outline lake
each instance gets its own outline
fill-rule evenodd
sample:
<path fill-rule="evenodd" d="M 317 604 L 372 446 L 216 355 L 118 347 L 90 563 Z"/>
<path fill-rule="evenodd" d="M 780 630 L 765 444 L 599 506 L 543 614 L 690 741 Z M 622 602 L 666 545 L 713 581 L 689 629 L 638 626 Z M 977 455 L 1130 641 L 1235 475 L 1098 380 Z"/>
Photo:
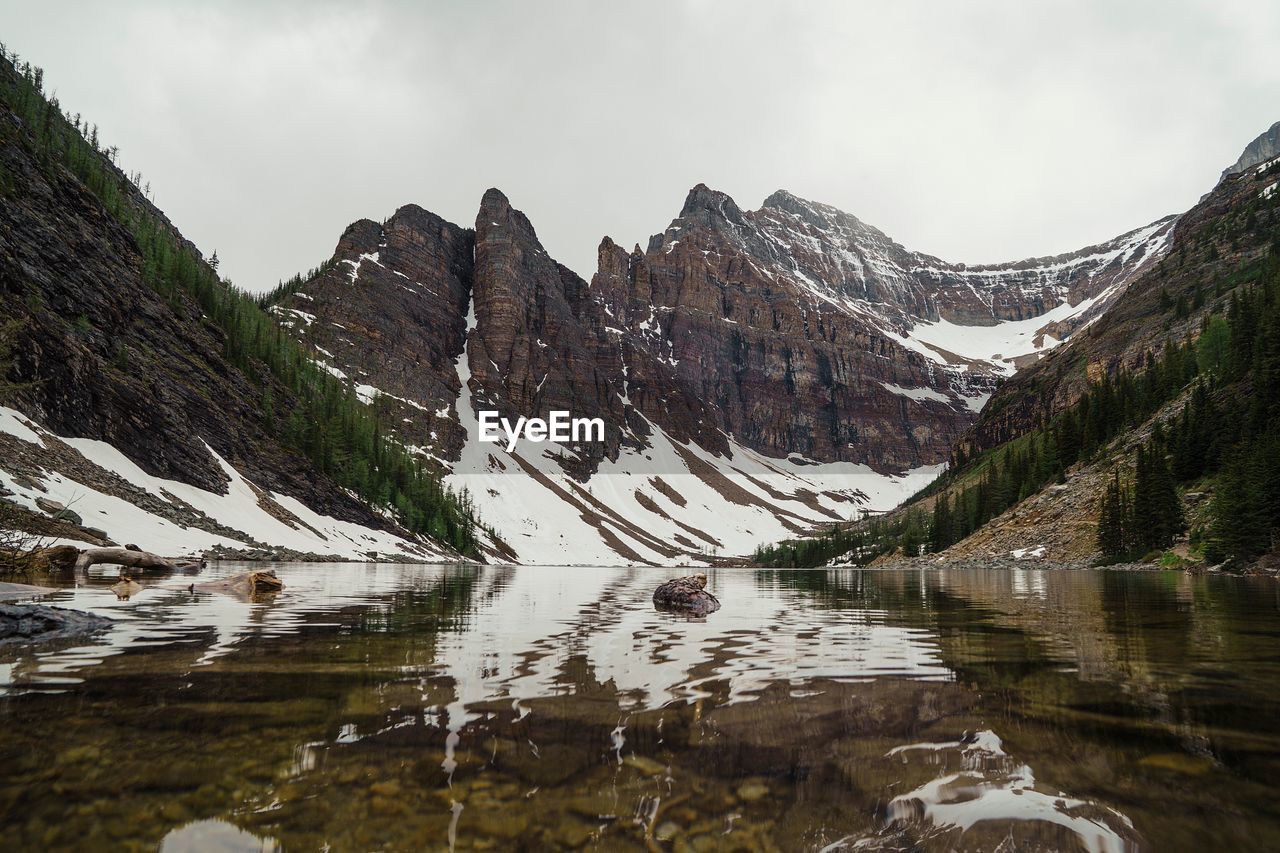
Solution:
<path fill-rule="evenodd" d="M 45 603 L 90 610 L 117 620 L 96 638 L 26 649 L 0 647 L 0 816 L 5 849 L 344 850 L 1133 850 L 1280 849 L 1280 584 L 1267 579 L 1103 571 L 710 570 L 710 585 L 722 610 L 697 620 L 654 611 L 651 590 L 673 572 L 659 569 L 277 564 L 285 591 L 258 601 L 189 590 L 189 584 L 264 566 L 223 563 L 194 576 L 157 577 L 129 601 L 115 599 L 113 570 L 48 596 Z"/>

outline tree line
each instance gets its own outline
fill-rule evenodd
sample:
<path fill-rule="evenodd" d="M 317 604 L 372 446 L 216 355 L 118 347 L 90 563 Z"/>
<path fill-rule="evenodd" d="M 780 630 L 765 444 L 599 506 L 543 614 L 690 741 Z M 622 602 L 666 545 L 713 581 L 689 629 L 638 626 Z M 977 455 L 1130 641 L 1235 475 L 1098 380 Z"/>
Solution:
<path fill-rule="evenodd" d="M 1153 549 L 1165 548 L 1185 527 L 1176 493 L 1176 486 L 1211 478 L 1214 488 L 1205 526 L 1192 531 L 1192 544 L 1201 545 L 1206 561 L 1247 563 L 1280 545 L 1280 256 L 1274 252 L 1266 259 L 1256 284 L 1233 292 L 1225 317 L 1217 313 L 1206 319 L 1196 346 L 1202 372 L 1181 412 L 1166 428 L 1157 423 L 1149 441 L 1140 448 L 1132 478 L 1114 472 L 1100 507 L 1098 545 L 1105 560 L 1135 558 Z M 1230 401 L 1225 408 L 1215 400 Z"/>

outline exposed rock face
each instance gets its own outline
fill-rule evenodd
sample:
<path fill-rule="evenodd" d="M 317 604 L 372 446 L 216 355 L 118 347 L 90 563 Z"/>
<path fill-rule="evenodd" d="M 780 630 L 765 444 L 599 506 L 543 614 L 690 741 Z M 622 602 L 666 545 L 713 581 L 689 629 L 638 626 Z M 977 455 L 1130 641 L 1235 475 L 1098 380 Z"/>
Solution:
<path fill-rule="evenodd" d="M 1066 336 L 1087 308 L 1118 291 L 1130 277 L 1159 254 L 1170 223 L 1167 219 L 1104 245 L 1053 258 L 987 267 L 952 265 L 909 251 L 849 214 L 778 191 L 757 211 L 742 211 L 729 196 L 700 185 L 690 192 L 679 217 L 642 252 L 626 253 L 606 239 L 593 287 L 630 335 L 631 347 L 647 352 L 691 398 L 709 402 L 716 428 L 775 458 L 795 454 L 821 461 L 852 461 L 886 472 L 939 461 L 970 419 L 1000 367 L 937 347 L 911 344 L 912 328 L 940 320 L 959 325 L 994 326 L 1001 321 L 1037 317 L 1061 305 L 1081 305 L 1082 311 L 1045 325 L 1056 340 Z M 666 428 L 672 420 L 632 396 L 638 408 Z"/>
<path fill-rule="evenodd" d="M 456 418 L 449 415 L 449 402 L 457 398 L 460 386 L 454 363 L 461 352 L 473 276 L 474 234 L 414 205 L 405 205 L 381 225 L 368 219 L 355 222 L 342 234 L 330 264 L 302 290 L 287 297 L 273 309 L 284 325 L 315 348 L 318 360 L 349 380 L 363 399 L 394 411 L 399 422 L 411 424 L 403 433 L 424 436 L 411 444 L 432 446 L 441 457 L 455 457 L 465 440 Z"/>
<path fill-rule="evenodd" d="M 602 304 L 591 296 L 586 281 L 548 256 L 528 219 L 499 191 L 491 188 L 483 197 L 476 221 L 476 262 L 474 292 L 475 329 L 470 338 L 469 363 L 476 399 L 506 415 L 546 417 L 550 411 L 561 410 L 583 417 L 602 417 L 607 425 L 604 444 L 584 444 L 581 449 L 590 457 L 616 456 L 625 422 L 624 404 L 618 392 L 623 382 L 623 365 L 616 344 L 610 340 Z"/>
<path fill-rule="evenodd" d="M 1280 122 L 1276 122 L 1266 131 L 1250 143 L 1244 150 L 1236 163 L 1224 170 L 1223 177 L 1238 174 L 1248 169 L 1280 156 Z"/>
<path fill-rule="evenodd" d="M 802 533 L 816 524 L 848 518 L 861 506 L 886 507 L 888 494 L 916 488 L 889 476 L 941 463 L 1001 377 L 1046 351 L 1092 317 L 1163 252 L 1170 219 L 1070 255 L 985 267 L 965 267 L 910 251 L 849 214 L 778 191 L 757 211 L 743 211 L 729 196 L 701 185 L 693 189 L 669 229 L 629 252 L 604 238 L 590 285 L 548 255 L 529 220 L 496 189 L 483 195 L 473 231 L 454 226 L 410 205 L 380 225 L 364 219 L 347 229 L 326 269 L 272 309 L 292 331 L 312 344 L 317 358 L 390 413 L 400 439 L 471 492 L 483 518 L 552 559 L 565 559 L 559 540 L 584 555 L 581 536 L 599 537 L 611 559 L 648 562 L 751 549 L 747 543 Z M 476 442 L 477 411 L 491 409 L 508 418 L 547 417 L 553 410 L 605 421 L 605 442 L 509 452 Z"/>
<path fill-rule="evenodd" d="M 599 268 L 590 285 L 546 254 L 530 222 L 496 189 L 484 194 L 474 230 L 474 267 L 467 262 L 470 234 L 410 205 L 380 226 L 364 219 L 347 229 L 328 270 L 277 306 L 277 313 L 368 395 L 397 408 L 406 441 L 440 462 L 456 460 L 462 436 L 455 418 L 460 385 L 454 367 L 469 327 L 469 399 L 514 418 L 563 410 L 606 421 L 607 442 L 578 448 L 585 473 L 627 441 L 641 447 L 650 426 L 718 453 L 727 449 L 726 437 L 769 456 L 863 463 L 885 473 L 939 462 L 1015 357 L 1034 358 L 1091 316 L 1161 252 L 1171 222 L 1166 219 L 1105 244 L 1053 258 L 977 268 L 950 264 L 907 250 L 849 214 L 779 191 L 758 211 L 742 211 L 729 196 L 701 185 L 691 190 L 678 218 L 644 250 L 627 252 L 606 237 L 599 249 Z M 1006 360 L 953 353 L 928 338 L 916 344 L 912 330 L 939 323 L 996 327 L 1003 321 L 1035 318 L 1066 306 L 1066 313 L 1047 319 L 1035 340 Z"/>
<path fill-rule="evenodd" d="M 260 403 L 266 386 L 286 411 L 292 396 L 281 386 L 264 379 L 250 379 L 223 359 L 222 331 L 201 319 L 201 312 L 189 299 L 160 297 L 142 278 L 142 259 L 132 236 L 66 171 L 41 169 L 17 140 L 0 133 L 0 165 L 9 183 L 0 212 L 0 320 L 19 321 L 14 381 L 32 384 L 9 402 L 52 431 L 64 435 L 101 440 L 118 448 L 148 473 L 217 492 L 225 489 L 229 478 L 206 448 L 206 443 L 226 459 L 252 470 L 257 484 L 296 496 L 323 513 L 376 527 L 386 522 L 317 474 L 307 462 L 274 441 L 262 428 Z M 149 205 L 139 194 L 133 203 Z"/>
<path fill-rule="evenodd" d="M 148 475 L 225 497 L 233 484 L 227 467 L 248 473 L 263 505 L 271 500 L 267 492 L 296 499 L 319 514 L 382 532 L 395 529 L 388 519 L 340 488 L 303 457 L 282 445 L 265 427 L 264 399 L 273 399 L 277 411 L 288 412 L 296 401 L 291 391 L 264 370 L 250 376 L 227 360 L 225 335 L 182 290 L 164 296 L 150 285 L 142 253 L 134 236 L 73 173 L 37 150 L 13 104 L 14 74 L 7 61 L 0 66 L 0 322 L 16 359 L 5 379 L 21 387 L 2 404 L 20 411 L 51 435 L 104 442 L 111 448 L 80 446 L 89 455 L 111 455 L 125 470 L 135 465 Z M 60 474 L 85 486 L 62 463 L 80 454 L 63 443 L 37 438 L 33 444 L 0 429 L 0 469 L 36 491 L 44 478 Z M 230 533 L 196 516 L 184 499 L 121 484 L 107 493 L 129 502 L 164 505 L 158 514 L 218 535 Z M 194 251 L 170 223 L 103 154 L 104 181 L 112 182 L 122 209 L 135 211 Z M 106 512 L 89 514 L 82 504 L 57 514 L 69 522 L 82 513 L 85 525 L 106 525 Z M 85 527 L 83 534 L 104 540 L 98 527 Z M 253 531 L 242 531 L 229 541 L 249 541 Z M 138 518 L 122 514 L 109 521 Z M 30 428 L 10 426 L 30 436 Z"/>

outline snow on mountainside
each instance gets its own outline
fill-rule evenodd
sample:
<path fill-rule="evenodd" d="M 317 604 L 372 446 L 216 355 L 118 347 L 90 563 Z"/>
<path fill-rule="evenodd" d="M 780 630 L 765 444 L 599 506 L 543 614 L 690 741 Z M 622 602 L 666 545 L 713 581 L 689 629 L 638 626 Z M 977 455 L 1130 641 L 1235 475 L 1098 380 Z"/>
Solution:
<path fill-rule="evenodd" d="M 933 480 L 943 466 L 926 466 L 899 476 L 881 476 L 865 466 L 842 463 L 821 464 L 801 459 L 768 459 L 731 441 L 729 454 L 710 453 L 693 442 L 677 442 L 646 420 L 649 432 L 642 444 L 622 446 L 616 460 L 605 459 L 585 483 L 568 472 L 582 461 L 575 449 L 554 444 L 521 444 L 509 452 L 501 443 L 479 442 L 471 369 L 471 347 L 466 343 L 456 364 L 461 392 L 452 406 L 468 438 L 446 481 L 456 490 L 467 489 L 483 522 L 495 528 L 521 562 L 545 564 L 697 564 L 710 557 L 748 555 L 754 547 L 852 517 L 860 505 L 885 511 Z M 468 342 L 476 327 L 474 302 L 468 309 L 466 332 Z"/>
<path fill-rule="evenodd" d="M 485 194 L 472 232 L 409 204 L 381 223 L 361 219 L 344 233 L 331 264 L 272 309 L 291 332 L 312 347 L 316 360 L 390 415 L 400 440 L 472 496 L 480 516 L 512 550 L 506 556 L 533 563 L 694 563 L 747 554 L 756 546 L 892 506 L 930 481 L 1002 376 L 1057 344 L 1094 316 L 1165 250 L 1170 218 L 1101 245 L 1058 257 L 979 267 L 947 263 L 903 248 L 881 232 L 838 210 L 779 191 L 757 211 L 741 211 L 729 196 L 699 185 L 669 228 L 629 254 L 605 238 L 596 275 L 587 283 L 546 255 L 528 220 L 494 189 Z M 521 443 L 513 451 L 477 440 L 477 411 L 491 408 L 514 420 L 564 410 L 605 421 L 606 441 L 571 445 Z"/>
<path fill-rule="evenodd" d="M 1170 216 L 1104 243 L 1067 254 L 992 265 L 953 264 L 903 247 L 879 230 L 832 206 L 808 201 L 781 190 L 768 197 L 759 211 L 742 212 L 739 245 L 776 278 L 802 282 L 815 297 L 862 318 L 895 340 L 941 365 L 1009 375 L 1025 357 L 1038 355 L 1099 314 L 1123 289 L 1126 283 L 1163 256 L 1176 216 Z M 666 252 L 678 239 L 683 227 L 679 218 L 661 237 Z"/>
<path fill-rule="evenodd" d="M 8 493 L 6 499 L 33 512 L 42 513 L 36 500 L 58 502 L 80 517 L 86 527 L 95 528 L 118 542 L 144 542 L 149 550 L 172 555 L 195 553 L 217 548 L 277 551 L 283 549 L 305 554 L 354 559 L 378 558 L 388 560 L 453 560 L 457 556 L 426 544 L 317 513 L 295 498 L 258 487 L 206 445 L 208 450 L 229 480 L 224 494 L 148 474 L 113 446 L 100 440 L 59 437 L 14 410 L 0 407 L 0 448 L 7 462 L 0 470 L 0 492 Z M 83 548 L 83 539 L 65 540 Z"/>

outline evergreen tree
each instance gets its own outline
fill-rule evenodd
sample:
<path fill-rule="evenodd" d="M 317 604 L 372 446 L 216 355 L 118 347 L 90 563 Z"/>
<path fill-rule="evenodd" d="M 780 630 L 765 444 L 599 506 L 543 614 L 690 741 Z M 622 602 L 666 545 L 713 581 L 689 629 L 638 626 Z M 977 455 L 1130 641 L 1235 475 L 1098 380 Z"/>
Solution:
<path fill-rule="evenodd" d="M 1107 559 L 1120 559 L 1127 550 L 1121 499 L 1121 492 L 1118 474 L 1113 472 L 1113 477 L 1107 486 L 1101 499 L 1097 538 L 1097 545 L 1103 557 Z"/>

